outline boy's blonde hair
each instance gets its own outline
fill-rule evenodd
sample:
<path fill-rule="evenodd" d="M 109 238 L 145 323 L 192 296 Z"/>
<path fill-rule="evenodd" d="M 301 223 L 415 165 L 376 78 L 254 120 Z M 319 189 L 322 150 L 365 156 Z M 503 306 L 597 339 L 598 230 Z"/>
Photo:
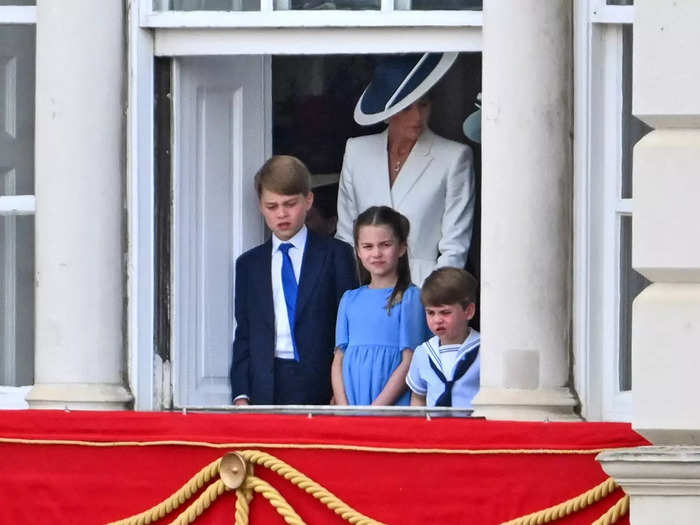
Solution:
<path fill-rule="evenodd" d="M 309 171 L 302 161 L 295 157 L 286 155 L 275 155 L 266 161 L 256 174 L 254 180 L 255 187 L 258 197 L 261 197 L 263 189 L 282 195 L 291 195 L 302 194 L 307 197 L 311 190 L 311 176 Z"/>
<path fill-rule="evenodd" d="M 471 303 L 476 302 L 476 294 L 478 286 L 478 282 L 470 273 L 465 270 L 453 267 L 443 267 L 434 271 L 428 276 L 423 285 L 421 291 L 421 301 L 425 307 L 454 304 L 459 304 L 465 308 Z"/>

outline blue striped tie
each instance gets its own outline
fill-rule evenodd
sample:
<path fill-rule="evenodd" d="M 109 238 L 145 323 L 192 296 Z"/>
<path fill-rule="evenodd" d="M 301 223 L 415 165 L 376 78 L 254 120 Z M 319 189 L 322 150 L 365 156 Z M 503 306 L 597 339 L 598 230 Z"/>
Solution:
<path fill-rule="evenodd" d="M 289 250 L 294 245 L 290 243 L 281 243 L 279 249 L 282 254 L 283 259 L 281 271 L 281 277 L 287 310 L 295 361 L 299 362 L 299 356 L 296 343 L 294 325 L 295 327 L 296 307 L 298 287 L 291 259 L 289 255 Z"/>

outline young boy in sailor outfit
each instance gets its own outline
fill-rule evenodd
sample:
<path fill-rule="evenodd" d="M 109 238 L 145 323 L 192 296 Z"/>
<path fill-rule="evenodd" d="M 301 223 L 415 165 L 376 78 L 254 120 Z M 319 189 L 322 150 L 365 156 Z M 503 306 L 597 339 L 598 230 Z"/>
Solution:
<path fill-rule="evenodd" d="M 451 267 L 444 267 L 432 272 L 425 281 L 421 291 L 421 300 L 425 309 L 427 323 L 434 336 L 415 349 L 406 381 L 411 391 L 411 406 L 448 406 L 471 409 L 471 403 L 480 386 L 480 334 L 467 325 L 474 316 L 477 280 L 465 270 Z"/>

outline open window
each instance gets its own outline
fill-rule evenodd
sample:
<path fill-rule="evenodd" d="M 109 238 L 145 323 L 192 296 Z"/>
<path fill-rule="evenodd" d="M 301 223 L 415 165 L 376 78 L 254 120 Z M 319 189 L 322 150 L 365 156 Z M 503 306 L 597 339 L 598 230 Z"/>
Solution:
<path fill-rule="evenodd" d="M 631 325 L 633 300 L 649 282 L 631 267 L 631 233 L 634 226 L 634 206 L 632 180 L 633 146 L 651 129 L 632 115 L 632 91 L 633 9 L 631 0 L 592 0 L 588 11 L 580 10 L 577 15 L 576 76 L 575 182 L 574 331 L 575 384 L 583 406 L 583 414 L 586 419 L 624 421 L 631 419 L 633 387 L 631 380 Z"/>
<path fill-rule="evenodd" d="M 157 216 L 173 214 L 160 223 L 159 245 L 166 235 L 166 245 L 157 252 L 158 271 L 171 275 L 172 289 L 158 297 L 159 326 L 170 327 L 169 349 L 159 343 L 161 367 L 172 362 L 173 399 L 162 399 L 164 406 L 210 408 L 230 404 L 229 371 L 234 325 L 233 305 L 234 261 L 242 253 L 267 238 L 252 181 L 254 173 L 271 154 L 283 153 L 297 156 L 309 166 L 315 186 L 336 182 L 341 166 L 347 138 L 380 131 L 385 125 L 363 128 L 354 123 L 352 109 L 370 78 L 377 54 L 338 54 L 280 55 L 194 56 L 159 60 L 156 100 L 168 100 L 163 90 L 172 92 L 172 106 L 161 104 L 155 120 L 166 129 L 172 121 L 171 143 L 162 143 L 158 150 L 172 147 L 172 156 L 158 152 L 159 162 L 172 166 L 171 179 L 163 178 L 159 167 L 157 195 L 165 198 L 159 201 Z M 462 134 L 462 122 L 474 109 L 474 102 L 481 89 L 481 54 L 464 52 L 434 90 L 431 127 L 437 134 L 472 145 L 479 178 L 479 144 L 470 143 Z M 469 266 L 478 275 L 478 210 Z M 172 118 L 159 112 L 172 110 Z M 172 190 L 172 207 L 166 196 Z"/>

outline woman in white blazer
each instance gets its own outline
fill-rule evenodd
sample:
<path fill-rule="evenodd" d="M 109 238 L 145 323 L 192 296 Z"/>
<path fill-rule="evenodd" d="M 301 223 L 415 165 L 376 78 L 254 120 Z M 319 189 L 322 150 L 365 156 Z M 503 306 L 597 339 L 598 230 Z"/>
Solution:
<path fill-rule="evenodd" d="M 409 259 L 413 281 L 419 286 L 435 268 L 443 266 L 465 267 L 471 238 L 475 198 L 472 150 L 467 146 L 438 136 L 427 127 L 430 111 L 430 101 L 426 93 L 449 68 L 456 58 L 456 53 L 428 53 L 421 55 L 394 55 L 378 64 L 372 81 L 358 102 L 355 112 L 355 120 L 364 126 L 388 120 L 388 128 L 383 133 L 348 139 L 340 179 L 338 201 L 338 224 L 336 237 L 353 245 L 353 222 L 358 215 L 370 206 L 387 205 L 404 214 L 410 221 L 410 234 L 408 240 Z"/>

